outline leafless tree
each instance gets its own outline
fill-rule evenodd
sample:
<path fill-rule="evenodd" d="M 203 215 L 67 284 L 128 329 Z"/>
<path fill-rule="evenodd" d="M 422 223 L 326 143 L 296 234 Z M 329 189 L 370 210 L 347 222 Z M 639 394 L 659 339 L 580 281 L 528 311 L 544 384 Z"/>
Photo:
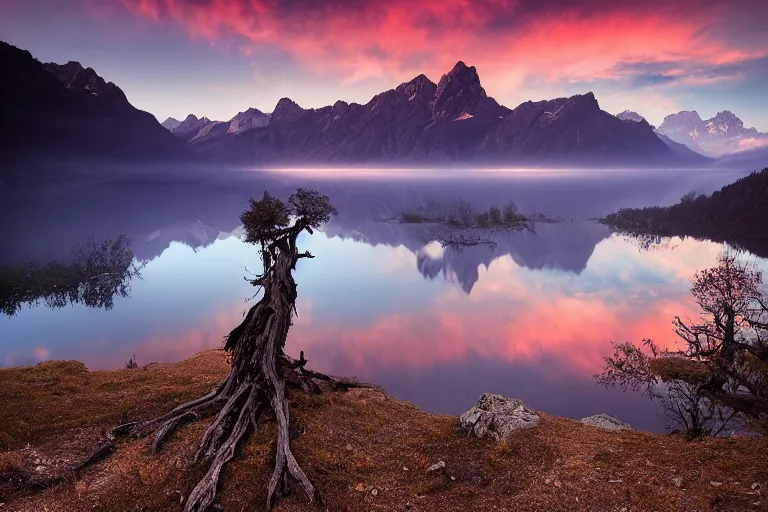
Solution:
<path fill-rule="evenodd" d="M 660 350 L 652 340 L 646 338 L 639 346 L 631 343 L 615 343 L 613 355 L 605 358 L 606 365 L 602 373 L 595 376 L 598 383 L 608 387 L 617 386 L 625 390 L 640 391 L 652 400 L 660 404 L 668 421 L 668 429 L 681 432 L 688 438 L 696 438 L 704 436 L 717 436 L 739 427 L 742 423 L 742 416 L 735 411 L 712 400 L 703 394 L 701 388 L 704 381 L 704 374 L 694 379 L 690 374 L 688 379 L 664 378 L 659 370 L 663 365 L 680 367 L 684 362 L 677 356 Z"/>
<path fill-rule="evenodd" d="M 717 266 L 697 272 L 693 278 L 691 291 L 701 310 L 699 318 L 684 320 L 676 316 L 673 322 L 674 331 L 681 342 L 679 350 L 661 352 L 647 339 L 640 348 L 629 343 L 615 345 L 616 351 L 613 357 L 606 358 L 606 368 L 597 380 L 607 385 L 633 383 L 648 390 L 650 385 L 664 381 L 680 396 L 698 404 L 707 403 L 711 405 L 712 417 L 702 413 L 698 419 L 691 419 L 695 427 L 703 421 L 734 420 L 742 417 L 757 429 L 768 433 L 768 303 L 761 273 L 753 264 L 745 263 L 728 251 L 719 256 Z M 678 409 L 678 413 L 698 414 L 699 408 L 691 405 L 688 409 Z M 643 354 L 643 348 L 651 349 L 648 354 Z"/>

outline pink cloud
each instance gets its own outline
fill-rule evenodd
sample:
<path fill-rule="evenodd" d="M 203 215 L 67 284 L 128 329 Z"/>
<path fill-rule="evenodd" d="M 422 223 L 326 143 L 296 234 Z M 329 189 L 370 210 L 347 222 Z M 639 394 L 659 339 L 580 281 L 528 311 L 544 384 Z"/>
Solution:
<path fill-rule="evenodd" d="M 768 146 L 768 138 L 747 138 L 739 140 L 739 146 L 740 150 L 744 150 L 755 149 L 762 147 Z"/>
<path fill-rule="evenodd" d="M 170 22 L 184 26 L 192 37 L 205 39 L 215 44 L 232 35 L 259 44 L 276 45 L 289 53 L 304 67 L 317 74 L 339 75 L 345 84 L 373 77 L 387 77 L 404 81 L 423 71 L 435 79 L 460 59 L 477 66 L 480 72 L 503 87 L 518 87 L 531 75 L 548 82 L 616 78 L 620 64 L 647 62 L 675 62 L 712 65 L 734 63 L 768 54 L 767 47 L 751 47 L 727 40 L 727 32 L 704 31 L 734 13 L 726 3 L 685 1 L 672 6 L 660 1 L 641 6 L 593 1 L 580 4 L 551 6 L 546 0 L 538 5 L 518 0 L 487 0 L 479 2 L 456 0 L 329 2 L 295 2 L 289 6 L 277 0 L 202 1 L 168 0 L 121 0 L 132 12 L 161 23 Z M 684 75 L 684 66 L 675 71 Z"/>

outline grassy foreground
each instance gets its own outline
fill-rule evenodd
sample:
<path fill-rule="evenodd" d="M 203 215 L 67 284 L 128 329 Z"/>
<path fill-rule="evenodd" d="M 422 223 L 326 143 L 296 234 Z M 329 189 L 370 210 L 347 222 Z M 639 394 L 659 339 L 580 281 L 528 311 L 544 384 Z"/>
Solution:
<path fill-rule="evenodd" d="M 290 397 L 296 425 L 293 449 L 299 463 L 318 486 L 329 511 L 441 511 L 445 510 L 534 511 L 768 510 L 768 439 L 740 437 L 687 442 L 678 437 L 638 432 L 610 432 L 567 419 L 543 415 L 539 427 L 514 433 L 504 444 L 466 436 L 455 416 L 430 414 L 375 390 L 352 390 L 311 396 L 293 390 Z M 33 490 L 35 481 L 61 473 L 95 447 L 102 431 L 120 422 L 151 417 L 206 392 L 226 373 L 228 367 L 224 351 L 206 351 L 180 363 L 151 365 L 135 370 L 91 371 L 75 361 L 44 362 L 36 366 L 0 370 L 0 511 L 176 511 L 205 469 L 189 465 L 208 420 L 188 426 L 172 437 L 159 455 L 150 455 L 148 439 L 121 441 L 115 455 L 85 471 L 79 480 L 70 477 L 58 486 L 42 491 Z M 226 468 L 218 503 L 226 511 L 263 510 L 267 484 L 273 461 L 275 426 L 268 421 L 244 445 L 236 459 Z M 297 492 L 280 500 L 275 511 L 313 510 L 303 495 Z M 441 460 L 446 463 L 445 471 L 427 472 L 428 467 Z"/>

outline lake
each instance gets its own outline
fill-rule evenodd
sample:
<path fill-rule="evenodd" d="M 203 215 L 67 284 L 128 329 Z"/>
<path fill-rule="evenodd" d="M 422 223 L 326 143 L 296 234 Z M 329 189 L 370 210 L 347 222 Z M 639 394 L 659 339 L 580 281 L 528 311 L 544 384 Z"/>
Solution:
<path fill-rule="evenodd" d="M 77 359 L 92 369 L 119 369 L 134 353 L 139 364 L 177 361 L 203 350 L 220 347 L 224 336 L 241 320 L 255 289 L 244 279 L 260 268 L 257 249 L 241 241 L 238 214 L 247 207 L 247 199 L 267 190 L 284 197 L 301 185 L 330 195 L 340 214 L 312 236 L 304 233 L 298 242 L 317 257 L 299 262 L 297 316 L 285 350 L 294 357 L 303 349 L 312 369 L 380 384 L 391 394 L 431 412 L 457 414 L 472 406 L 481 393 L 492 392 L 520 398 L 545 413 L 577 418 L 601 412 L 613 414 L 637 428 L 663 432 L 666 421 L 657 406 L 638 394 L 595 386 L 593 377 L 611 350 L 611 341 L 639 341 L 647 337 L 672 348 L 674 315 L 696 315 L 689 280 L 695 271 L 715 264 L 723 244 L 676 237 L 644 249 L 637 241 L 613 234 L 593 219 L 620 208 L 674 203 L 689 190 L 708 193 L 744 174 L 729 171 L 425 170 L 300 170 L 93 168 L 70 175 L 31 181 L 16 189 L 0 188 L 0 227 L 5 236 L 0 265 L 65 257 L 85 238 L 129 235 L 136 258 L 144 264 L 140 278 L 130 282 L 130 297 L 116 299 L 113 309 L 25 307 L 15 316 L 0 318 L 0 366 L 27 365 L 50 359 Z M 462 197 L 479 210 L 514 200 L 522 212 L 564 217 L 562 223 L 536 224 L 536 231 L 494 234 L 495 247 L 442 248 L 428 226 L 399 224 L 386 220 L 404 211 L 435 202 L 450 203 Z M 766 270 L 766 260 L 744 254 Z"/>

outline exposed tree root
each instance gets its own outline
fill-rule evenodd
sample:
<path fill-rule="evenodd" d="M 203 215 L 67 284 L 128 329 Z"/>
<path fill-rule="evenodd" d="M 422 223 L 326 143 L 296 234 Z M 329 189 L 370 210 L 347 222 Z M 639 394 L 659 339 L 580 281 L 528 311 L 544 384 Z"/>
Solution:
<path fill-rule="evenodd" d="M 75 469 L 81 470 L 111 453 L 115 447 L 115 437 L 123 436 L 142 437 L 155 433 L 150 450 L 157 452 L 170 435 L 189 422 L 218 413 L 204 434 L 194 458 L 195 462 L 209 462 L 208 471 L 191 492 L 184 506 L 184 512 L 205 511 L 215 500 L 220 475 L 226 465 L 234 456 L 239 443 L 252 431 L 257 429 L 265 414 L 271 412 L 277 423 L 275 466 L 267 488 L 266 505 L 271 508 L 278 486 L 286 493 L 292 481 L 297 483 L 312 503 L 320 498 L 317 488 L 297 462 L 290 448 L 290 414 L 286 388 L 286 375 L 290 374 L 303 390 L 312 393 L 321 392 L 320 381 L 335 390 L 372 386 L 349 380 L 339 379 L 306 369 L 303 351 L 299 360 L 290 359 L 283 350 L 296 308 L 297 288 L 292 273 L 299 259 L 314 257 L 308 252 L 299 253 L 295 244 L 300 233 L 306 230 L 311 234 L 312 229 L 327 221 L 331 213 L 336 213 L 327 198 L 316 193 L 299 189 L 290 199 L 287 205 L 265 193 L 261 201 L 251 201 L 251 210 L 241 216 L 247 231 L 247 241 L 260 244 L 265 272 L 251 282 L 263 288 L 263 296 L 249 311 L 241 323 L 230 332 L 224 348 L 232 353 L 232 367 L 227 377 L 206 395 L 177 407 L 167 414 L 145 421 L 116 426 L 107 436 L 107 441 Z M 289 216 L 295 216 L 295 224 L 289 225 Z"/>
<path fill-rule="evenodd" d="M 220 407 L 214 420 L 206 430 L 195 454 L 194 462 L 210 461 L 209 469 L 190 494 L 185 504 L 184 512 L 206 510 L 214 501 L 221 471 L 232 459 L 240 442 L 250 433 L 256 430 L 269 411 L 273 412 L 278 428 L 276 444 L 275 466 L 267 489 L 267 507 L 273 506 L 278 488 L 285 494 L 289 489 L 291 481 L 295 481 L 311 501 L 320 501 L 320 495 L 315 485 L 299 465 L 290 448 L 290 419 L 285 374 L 289 377 L 288 382 L 308 393 L 322 393 L 321 383 L 334 392 L 355 388 L 381 389 L 374 385 L 331 376 L 305 368 L 307 361 L 301 353 L 301 359 L 295 360 L 282 353 L 273 373 L 265 375 L 266 380 L 247 382 L 236 387 L 231 384 L 236 374 L 235 369 L 208 394 L 177 407 L 167 414 L 146 421 L 126 423 L 109 430 L 105 439 L 87 458 L 72 468 L 66 475 L 28 483 L 28 489 L 41 490 L 78 477 L 82 471 L 108 457 L 116 450 L 116 438 L 123 437 L 143 438 L 154 433 L 151 449 L 152 453 L 158 453 L 167 439 L 180 428 L 192 422 L 212 416 L 215 412 L 214 406 Z"/>

